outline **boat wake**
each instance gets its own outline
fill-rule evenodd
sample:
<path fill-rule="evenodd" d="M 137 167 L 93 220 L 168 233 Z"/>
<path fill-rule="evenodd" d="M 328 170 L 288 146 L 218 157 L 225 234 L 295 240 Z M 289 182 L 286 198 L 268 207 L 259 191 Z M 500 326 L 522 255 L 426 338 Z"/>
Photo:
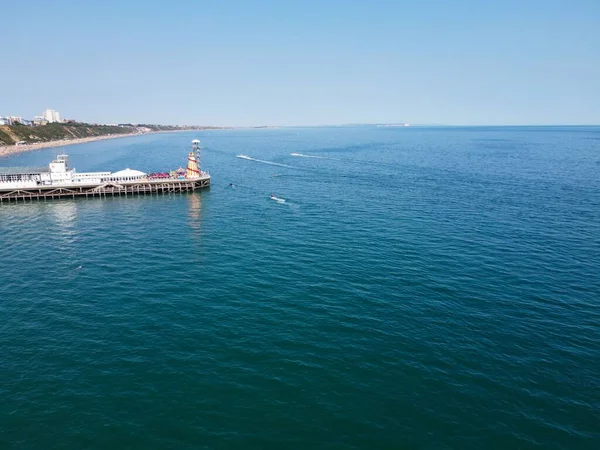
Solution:
<path fill-rule="evenodd" d="M 236 157 L 243 159 L 261 163 L 276 166 L 295 169 L 295 167 L 275 162 L 258 159 L 247 155 L 241 154 L 240 154 Z"/>
<path fill-rule="evenodd" d="M 321 159 L 334 160 L 338 160 L 337 158 L 333 158 L 324 156 L 310 155 L 303 154 L 301 153 L 293 152 L 289 154 L 292 155 L 290 156 L 309 158 Z"/>

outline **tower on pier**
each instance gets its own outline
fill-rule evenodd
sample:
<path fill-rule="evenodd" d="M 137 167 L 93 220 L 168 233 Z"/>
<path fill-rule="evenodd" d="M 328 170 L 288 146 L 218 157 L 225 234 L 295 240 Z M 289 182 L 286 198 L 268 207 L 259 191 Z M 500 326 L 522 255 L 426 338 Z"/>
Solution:
<path fill-rule="evenodd" d="M 192 150 L 188 156 L 188 161 L 186 173 L 185 177 L 189 179 L 190 178 L 200 178 L 200 141 L 196 139 L 192 141 Z"/>

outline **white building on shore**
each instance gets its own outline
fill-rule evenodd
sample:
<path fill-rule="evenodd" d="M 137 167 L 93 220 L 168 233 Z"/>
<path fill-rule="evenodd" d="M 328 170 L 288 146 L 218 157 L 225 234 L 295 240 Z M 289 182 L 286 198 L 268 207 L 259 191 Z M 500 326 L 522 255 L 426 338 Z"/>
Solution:
<path fill-rule="evenodd" d="M 0 125 L 14 125 L 18 123 L 24 123 L 24 120 L 19 116 L 9 116 L 1 117 L 0 115 Z"/>
<path fill-rule="evenodd" d="M 61 122 L 60 116 L 59 112 L 50 109 L 46 109 L 42 115 L 43 119 L 47 121 L 48 123 Z"/>

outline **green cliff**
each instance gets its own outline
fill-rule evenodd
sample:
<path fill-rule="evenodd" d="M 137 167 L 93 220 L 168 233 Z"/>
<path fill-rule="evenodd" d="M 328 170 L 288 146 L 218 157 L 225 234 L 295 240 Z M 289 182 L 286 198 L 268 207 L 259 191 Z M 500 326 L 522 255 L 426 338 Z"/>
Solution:
<path fill-rule="evenodd" d="M 0 145 L 11 145 L 23 140 L 27 144 L 34 143 L 45 142 L 64 139 L 72 139 L 107 135 L 135 133 L 137 128 L 131 127 L 109 126 L 93 125 L 81 123 L 72 123 L 68 124 L 52 123 L 52 124 L 37 126 L 28 126 L 19 124 L 8 126 L 0 126 Z"/>
<path fill-rule="evenodd" d="M 36 126 L 28 126 L 20 124 L 0 126 L 0 145 L 13 145 L 18 142 L 22 142 L 30 144 L 60 140 L 123 134 L 138 133 L 153 131 L 174 131 L 190 129 L 211 129 L 219 127 L 178 126 L 150 125 L 138 125 L 128 124 L 116 126 L 88 124 L 84 123 L 51 123 L 51 124 Z"/>

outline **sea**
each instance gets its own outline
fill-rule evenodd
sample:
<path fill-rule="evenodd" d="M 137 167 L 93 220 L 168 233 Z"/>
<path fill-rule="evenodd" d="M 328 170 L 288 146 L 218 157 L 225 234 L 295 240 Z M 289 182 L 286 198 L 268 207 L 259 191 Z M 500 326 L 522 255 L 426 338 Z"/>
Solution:
<path fill-rule="evenodd" d="M 193 193 L 0 204 L 0 449 L 600 449 L 600 127 L 347 127 L 211 130 L 146 135 L 31 152 L 0 159 L 0 166 L 42 166 L 64 151 L 78 171 L 137 169 L 149 172 L 184 167 L 192 138 L 202 141 L 201 166 L 213 176 L 211 188 Z"/>

